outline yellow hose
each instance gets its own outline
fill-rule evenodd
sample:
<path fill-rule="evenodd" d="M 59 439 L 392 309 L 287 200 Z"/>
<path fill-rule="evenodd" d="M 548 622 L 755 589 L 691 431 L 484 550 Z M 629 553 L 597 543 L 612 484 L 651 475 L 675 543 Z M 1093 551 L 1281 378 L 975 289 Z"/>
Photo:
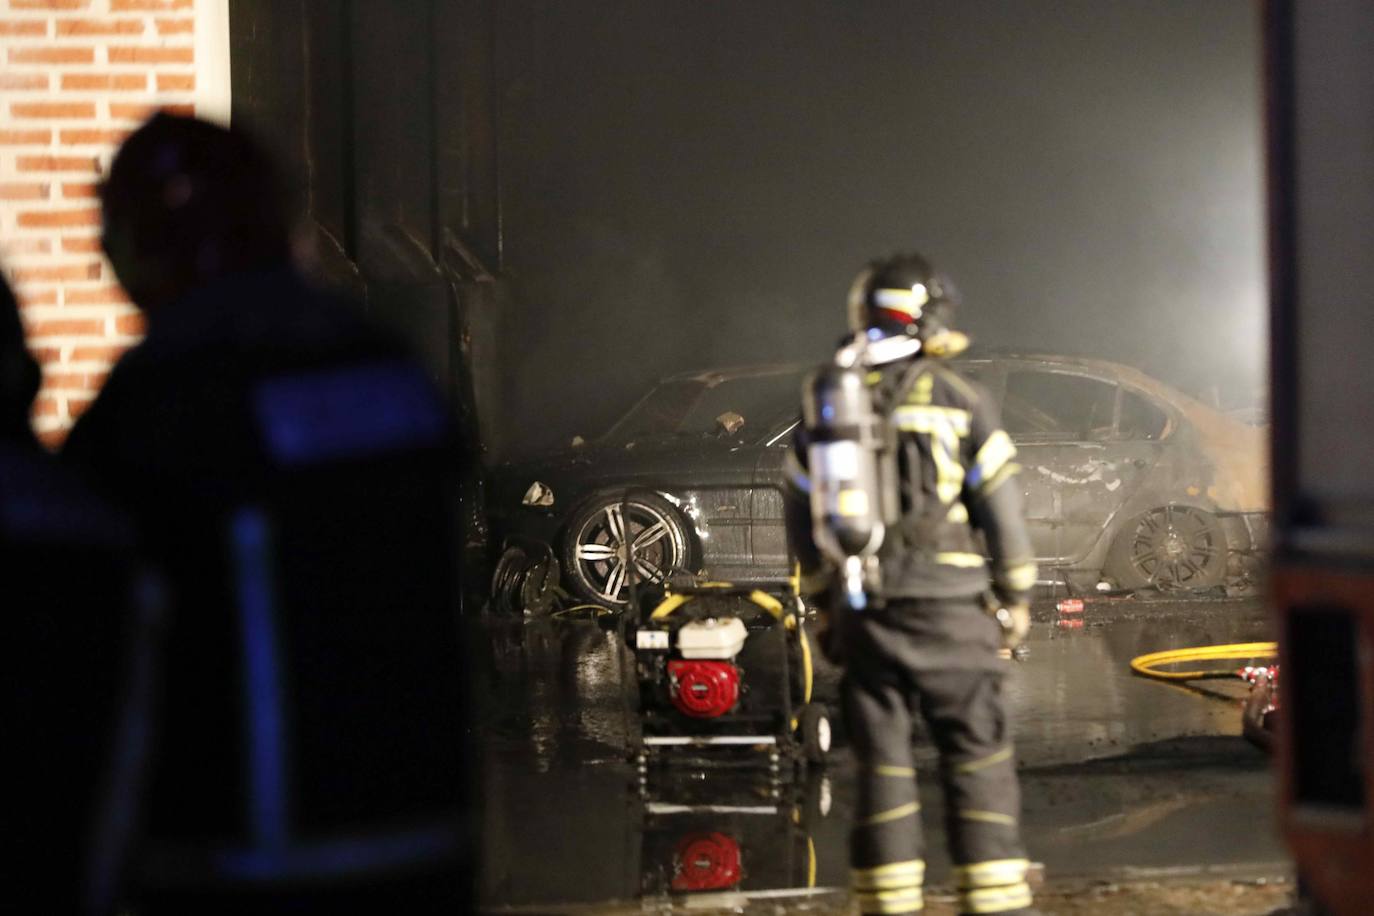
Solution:
<path fill-rule="evenodd" d="M 1234 672 L 1227 670 L 1158 671 L 1156 666 L 1202 661 L 1240 661 L 1258 659 L 1271 659 L 1277 657 L 1277 644 L 1273 642 L 1255 642 L 1196 647 L 1161 651 L 1139 656 L 1131 660 L 1130 666 L 1135 673 L 1147 677 L 1171 681 L 1192 680 L 1234 676 Z"/>
<path fill-rule="evenodd" d="M 563 619 L 579 612 L 591 610 L 593 617 L 599 617 L 612 613 L 611 609 L 605 607 L 601 605 L 587 603 L 555 611 L 550 616 L 555 619 Z"/>

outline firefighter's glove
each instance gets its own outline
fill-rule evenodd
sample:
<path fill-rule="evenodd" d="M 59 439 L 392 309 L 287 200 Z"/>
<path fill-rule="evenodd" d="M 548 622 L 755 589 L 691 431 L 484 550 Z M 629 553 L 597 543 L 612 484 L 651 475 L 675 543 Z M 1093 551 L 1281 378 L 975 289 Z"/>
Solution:
<path fill-rule="evenodd" d="M 994 610 L 993 615 L 1001 630 L 1002 646 L 1008 654 L 1023 644 L 1029 631 L 1030 623 L 1029 605 L 1022 603 L 1002 605 Z"/>

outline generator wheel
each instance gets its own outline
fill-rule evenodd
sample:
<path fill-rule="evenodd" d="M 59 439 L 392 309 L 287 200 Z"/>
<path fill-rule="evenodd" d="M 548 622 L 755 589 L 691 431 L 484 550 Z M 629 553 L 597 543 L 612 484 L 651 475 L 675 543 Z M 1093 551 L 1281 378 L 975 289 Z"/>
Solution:
<path fill-rule="evenodd" d="M 818 829 L 829 816 L 834 806 L 833 789 L 830 776 L 822 772 L 812 771 L 805 774 L 802 793 L 802 804 L 799 813 L 802 827 L 809 833 Z"/>
<path fill-rule="evenodd" d="M 799 736 L 804 756 L 808 763 L 815 765 L 822 765 L 826 762 L 833 740 L 833 729 L 827 708 L 823 704 L 811 703 L 804 708 L 799 719 Z"/>

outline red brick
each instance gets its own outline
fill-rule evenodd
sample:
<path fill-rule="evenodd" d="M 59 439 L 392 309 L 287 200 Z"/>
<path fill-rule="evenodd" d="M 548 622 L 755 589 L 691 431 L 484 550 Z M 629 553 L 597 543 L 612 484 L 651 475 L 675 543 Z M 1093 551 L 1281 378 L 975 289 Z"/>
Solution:
<path fill-rule="evenodd" d="M 99 262 L 93 262 L 86 264 L 64 264 L 14 268 L 10 274 L 17 283 L 98 280 L 101 275 L 101 266 Z"/>
<path fill-rule="evenodd" d="M 25 287 L 17 291 L 17 295 L 22 307 L 39 306 L 53 306 L 58 304 L 58 290 L 54 287 L 37 288 L 31 287 Z M 58 351 L 52 350 L 52 359 L 58 358 Z M 42 362 L 42 359 L 35 350 L 35 358 Z"/>
<path fill-rule="evenodd" d="M 182 74 L 158 73 L 156 77 L 158 91 L 191 91 L 195 89 L 195 74 Z"/>
<path fill-rule="evenodd" d="M 48 199 L 51 185 L 39 183 L 6 183 L 0 185 L 0 200 L 25 200 Z"/>
<path fill-rule="evenodd" d="M 60 349 L 55 347 L 30 347 L 30 351 L 34 358 L 41 366 L 45 366 L 58 363 L 60 360 Z M 56 292 L 54 289 L 53 293 L 55 298 Z"/>
<path fill-rule="evenodd" d="M 144 32 L 144 23 L 137 19 L 57 19 L 56 24 L 56 32 L 58 36 L 111 35 L 138 35 Z"/>
<path fill-rule="evenodd" d="M 61 64 L 78 64 L 93 63 L 95 59 L 94 48 L 90 47 L 28 47 L 24 48 L 10 48 L 8 58 L 10 63 Z"/>
<path fill-rule="evenodd" d="M 118 120 L 139 121 L 145 120 L 157 110 L 157 105 L 146 103 L 113 103 L 109 105 L 110 118 Z"/>
<path fill-rule="evenodd" d="M 143 121 L 155 112 L 159 111 L 177 115 L 190 116 L 194 114 L 194 106 L 190 104 L 171 104 L 157 105 L 122 103 L 110 103 L 110 117 L 116 120 Z"/>
<path fill-rule="evenodd" d="M 44 375 L 44 386 L 49 389 L 65 389 L 83 391 L 94 391 L 99 389 L 108 377 L 108 372 L 94 372 L 90 373 L 76 372 L 63 372 Z"/>
<path fill-rule="evenodd" d="M 95 118 L 95 104 L 90 102 L 16 102 L 10 105 L 11 116 L 18 118 L 64 119 L 78 118 Z"/>
<path fill-rule="evenodd" d="M 10 146 L 17 145 L 46 145 L 51 142 L 52 134 L 50 130 L 44 129 L 28 129 L 24 130 L 0 130 L 0 145 Z"/>
<path fill-rule="evenodd" d="M 89 0 L 9 0 L 10 8 L 16 10 L 72 10 L 88 8 Z"/>
<path fill-rule="evenodd" d="M 64 183 L 62 186 L 62 196 L 65 198 L 94 198 L 98 196 L 98 186 L 93 183 Z"/>
<path fill-rule="evenodd" d="M 100 240 L 97 236 L 81 236 L 79 237 L 64 237 L 61 241 L 61 248 L 64 253 L 98 253 L 103 251 Z"/>
<path fill-rule="evenodd" d="M 6 253 L 12 255 L 50 254 L 52 250 L 51 240 L 44 238 L 12 238 L 5 242 L 3 246 Z"/>
<path fill-rule="evenodd" d="M 118 146 L 129 135 L 130 131 L 126 129 L 95 129 L 68 129 L 60 131 L 59 140 L 62 145 L 89 145 Z"/>
<path fill-rule="evenodd" d="M 39 73 L 0 73 L 0 89 L 7 90 L 47 90 L 49 85 L 48 75 Z"/>
<path fill-rule="evenodd" d="M 194 19 L 189 18 L 177 19 L 158 18 L 155 24 L 160 35 L 185 34 L 192 34 L 194 30 Z"/>
<path fill-rule="evenodd" d="M 36 435 L 41 445 L 50 451 L 59 452 L 69 434 L 71 428 L 63 427 L 65 428 L 54 429 L 36 432 Z"/>
<path fill-rule="evenodd" d="M 119 335 L 143 335 L 146 331 L 146 317 L 141 313 L 132 313 L 115 316 L 115 332 Z"/>
<path fill-rule="evenodd" d="M 30 211 L 18 213 L 17 225 L 21 227 L 59 227 L 99 225 L 101 221 L 99 208 L 87 208 L 89 209 L 49 211 Z"/>
<path fill-rule="evenodd" d="M 134 11 L 163 11 L 189 9 L 193 7 L 194 0 L 111 0 L 111 10 L 115 12 Z"/>
<path fill-rule="evenodd" d="M 99 171 L 98 158 L 87 156 L 18 156 L 17 161 L 17 171 L 22 172 L 76 171 L 93 173 Z"/>
<path fill-rule="evenodd" d="M 64 291 L 64 302 L 68 305 L 85 305 L 128 304 L 129 300 L 122 287 L 115 285 L 93 288 L 69 288 Z"/>
<path fill-rule="evenodd" d="M 188 46 L 176 47 L 141 46 L 110 46 L 107 51 L 109 63 L 134 63 L 145 64 L 178 63 L 191 64 L 194 60 L 194 49 Z"/>
<path fill-rule="evenodd" d="M 33 337 L 75 336 L 82 337 L 103 337 L 105 333 L 105 320 L 100 318 L 68 318 L 35 321 L 28 326 L 28 336 Z"/>
<path fill-rule="evenodd" d="M 32 410 L 33 417 L 55 417 L 60 415 L 59 403 L 56 397 L 50 394 L 41 394 L 35 399 Z"/>
<path fill-rule="evenodd" d="M 0 35 L 17 36 L 47 36 L 47 24 L 45 20 L 34 19 L 32 20 L 0 20 Z"/>
<path fill-rule="evenodd" d="M 93 362 L 97 363 L 112 364 L 120 358 L 128 347 L 121 345 L 107 345 L 103 346 L 91 345 L 74 347 L 69 361 L 73 363 Z"/>
<path fill-rule="evenodd" d="M 74 420 L 80 417 L 91 405 L 94 401 L 94 394 L 86 395 L 77 395 L 69 394 L 65 396 L 68 415 Z"/>
<path fill-rule="evenodd" d="M 67 73 L 61 76 L 61 89 L 66 90 L 95 90 L 140 91 L 147 89 L 147 78 L 146 74 L 124 73 L 113 74 Z"/>

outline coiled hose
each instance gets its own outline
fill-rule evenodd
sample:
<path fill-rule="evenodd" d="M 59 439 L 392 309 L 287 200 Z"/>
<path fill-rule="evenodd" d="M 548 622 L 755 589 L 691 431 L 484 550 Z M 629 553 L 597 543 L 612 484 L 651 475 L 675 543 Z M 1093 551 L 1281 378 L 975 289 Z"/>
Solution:
<path fill-rule="evenodd" d="M 1235 671 L 1227 669 L 1209 669 L 1162 671 L 1157 667 L 1190 662 L 1213 661 L 1243 661 L 1257 659 L 1269 659 L 1277 657 L 1277 644 L 1273 642 L 1254 642 L 1185 648 L 1161 651 L 1139 656 L 1131 660 L 1130 667 L 1137 675 L 1168 681 L 1184 681 L 1236 677 Z"/>

